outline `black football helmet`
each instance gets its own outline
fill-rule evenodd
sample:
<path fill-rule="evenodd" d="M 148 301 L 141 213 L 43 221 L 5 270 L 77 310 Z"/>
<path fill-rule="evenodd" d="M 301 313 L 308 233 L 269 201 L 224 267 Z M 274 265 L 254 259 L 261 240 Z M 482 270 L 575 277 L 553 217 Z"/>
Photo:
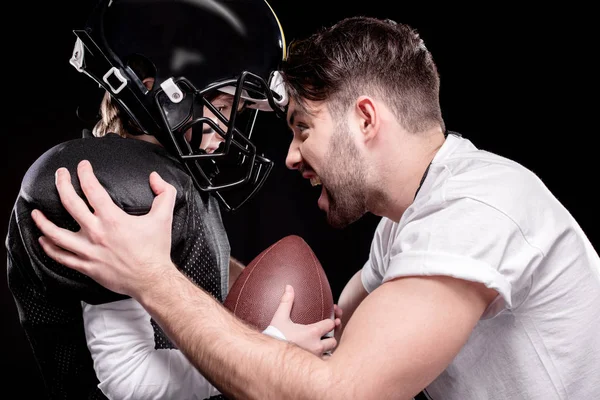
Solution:
<path fill-rule="evenodd" d="M 286 45 L 283 30 L 271 6 L 264 0 L 100 0 L 84 27 L 74 31 L 77 38 L 70 62 L 77 70 L 87 75 L 108 91 L 141 133 L 152 135 L 187 167 L 197 187 L 202 191 L 213 192 L 229 211 L 237 209 L 253 196 L 263 184 L 273 165 L 272 161 L 258 153 L 250 138 L 258 111 L 272 111 L 284 117 L 287 97 L 278 68 L 286 56 Z M 198 147 L 205 132 L 217 132 L 224 140 L 216 151 L 209 154 Z M 228 118 L 211 101 L 219 92 L 233 95 L 232 111 Z M 232 189 L 236 189 L 235 205 L 223 195 Z M 154 77 L 153 89 L 147 89 L 142 80 L 147 77 Z M 202 114 L 205 108 L 218 118 L 207 118 Z"/>

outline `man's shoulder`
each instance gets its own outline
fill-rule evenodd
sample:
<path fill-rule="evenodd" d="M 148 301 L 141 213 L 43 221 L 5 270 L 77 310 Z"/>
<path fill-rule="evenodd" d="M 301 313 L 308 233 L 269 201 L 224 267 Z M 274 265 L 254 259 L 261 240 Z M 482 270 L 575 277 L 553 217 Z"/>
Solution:
<path fill-rule="evenodd" d="M 461 198 L 470 198 L 485 202 L 489 200 L 491 201 L 497 197 L 503 198 L 507 196 L 513 202 L 514 197 L 529 196 L 547 196 L 547 190 L 540 178 L 531 170 L 519 162 L 504 155 L 476 147 L 469 139 L 459 136 L 449 135 L 449 142 L 445 152 L 432 163 L 428 177 L 429 181 L 426 186 L 431 190 L 436 189 L 440 191 L 440 197 L 444 202 Z"/>

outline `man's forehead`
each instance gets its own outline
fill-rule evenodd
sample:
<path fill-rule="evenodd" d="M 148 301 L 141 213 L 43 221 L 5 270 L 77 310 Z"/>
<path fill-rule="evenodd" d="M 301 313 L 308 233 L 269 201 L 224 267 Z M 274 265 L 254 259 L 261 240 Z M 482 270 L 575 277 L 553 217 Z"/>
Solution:
<path fill-rule="evenodd" d="M 302 109 L 301 105 L 292 99 L 290 99 L 287 109 L 287 121 L 288 125 L 292 126 L 294 124 L 295 118 L 296 120 L 301 112 L 302 114 Z"/>
<path fill-rule="evenodd" d="M 301 117 L 309 116 L 314 117 L 318 116 L 321 112 L 324 106 L 322 103 L 307 101 L 300 103 L 293 99 L 291 99 L 288 105 L 287 114 L 287 119 L 288 125 L 292 126 L 294 123 L 294 121 Z"/>

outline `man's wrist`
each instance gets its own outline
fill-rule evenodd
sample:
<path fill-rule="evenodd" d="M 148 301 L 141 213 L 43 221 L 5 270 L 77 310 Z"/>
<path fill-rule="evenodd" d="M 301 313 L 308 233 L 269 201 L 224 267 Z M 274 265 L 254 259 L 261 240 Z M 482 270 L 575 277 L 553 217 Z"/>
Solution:
<path fill-rule="evenodd" d="M 140 284 L 135 286 L 133 293 L 130 293 L 131 297 L 135 298 L 139 303 L 145 306 L 150 304 L 154 301 L 156 301 L 157 296 L 160 295 L 161 286 L 175 283 L 178 279 L 187 279 L 177 268 L 171 261 L 170 263 L 152 267 L 143 277 L 140 277 Z"/>

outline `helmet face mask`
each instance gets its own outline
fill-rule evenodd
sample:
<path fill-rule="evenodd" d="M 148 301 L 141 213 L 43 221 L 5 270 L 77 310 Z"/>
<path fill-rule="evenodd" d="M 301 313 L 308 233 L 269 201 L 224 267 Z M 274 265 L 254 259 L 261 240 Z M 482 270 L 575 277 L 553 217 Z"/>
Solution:
<path fill-rule="evenodd" d="M 102 0 L 94 10 L 84 29 L 73 31 L 78 36 L 70 63 L 104 87 L 139 129 L 137 133 L 153 135 L 175 157 L 185 165 L 199 190 L 213 193 L 229 211 L 235 210 L 247 202 L 264 183 L 273 165 L 272 161 L 259 154 L 251 139 L 257 115 L 263 111 L 272 111 L 284 117 L 287 99 L 277 68 L 285 56 L 285 38 L 275 15 L 265 0 L 217 1 L 213 0 Z M 219 135 L 222 142 L 219 147 L 208 152 L 201 149 L 202 136 L 208 133 Z M 231 101 L 230 113 L 225 113 L 213 101 L 224 96 Z M 148 77 L 154 78 L 154 83 L 149 90 L 142 81 Z"/>
<path fill-rule="evenodd" d="M 258 94 L 258 86 L 248 81 L 262 79 L 245 72 L 235 81 L 224 81 L 201 90 L 196 89 L 190 81 L 185 78 L 179 78 L 169 82 L 168 86 L 175 85 L 183 95 L 181 96 L 180 109 L 176 109 L 163 89 L 158 89 L 156 93 L 156 105 L 163 116 L 163 124 L 169 126 L 170 140 L 179 158 L 189 170 L 200 190 L 213 192 L 228 209 L 239 208 L 262 186 L 273 166 L 272 161 L 258 154 L 255 146 L 250 139 L 259 110 L 253 107 L 255 103 L 248 94 L 252 91 Z M 201 137 L 208 133 L 219 135 L 222 141 L 218 148 L 211 152 L 207 152 L 200 148 Z M 215 104 L 213 99 L 221 96 L 230 96 L 229 113 L 224 113 L 219 105 Z M 236 208 L 231 206 L 224 193 L 235 188 L 237 193 L 231 193 L 228 197 L 240 197 L 241 191 L 247 194 L 242 201 L 238 200 Z M 263 81 L 265 97 L 272 96 L 269 92 L 267 84 Z M 234 95 L 220 89 L 235 87 Z M 208 110 L 213 117 L 208 117 L 203 110 Z"/>

